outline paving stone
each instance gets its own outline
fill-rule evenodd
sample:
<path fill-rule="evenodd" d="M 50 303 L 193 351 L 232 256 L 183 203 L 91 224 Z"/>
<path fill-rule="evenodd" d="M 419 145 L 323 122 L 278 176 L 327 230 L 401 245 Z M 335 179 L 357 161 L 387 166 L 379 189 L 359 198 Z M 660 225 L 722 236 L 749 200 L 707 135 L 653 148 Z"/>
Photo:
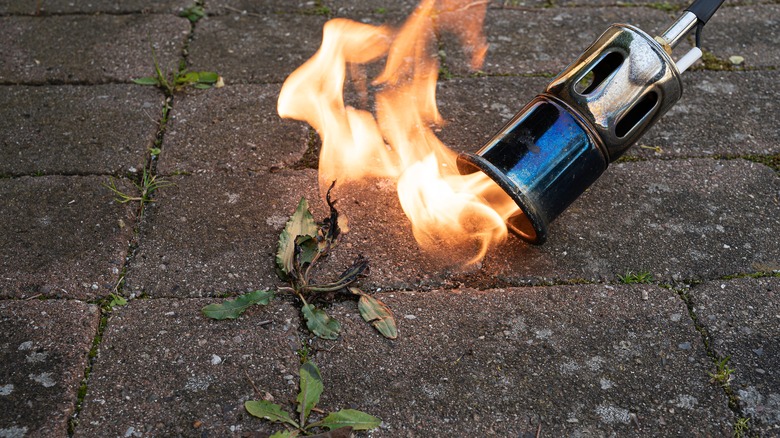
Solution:
<path fill-rule="evenodd" d="M 102 173 L 123 174 L 135 169 L 141 169 L 147 149 L 153 144 L 158 127 L 157 120 L 163 104 L 163 95 L 153 88 L 134 85 L 101 85 L 97 86 L 54 86 L 36 87 L 6 86 L 0 87 L 0 131 L 3 135 L 0 151 L 0 174 L 69 174 Z"/>
<path fill-rule="evenodd" d="M 274 268 L 276 248 L 279 234 L 302 196 L 318 203 L 316 176 L 314 171 L 282 172 L 272 174 L 260 173 L 241 176 L 218 174 L 173 177 L 169 179 L 177 184 L 160 191 L 157 197 L 158 202 L 150 208 L 147 221 L 142 230 L 139 247 L 130 263 L 124 288 L 134 294 L 146 293 L 154 297 L 162 296 L 185 297 L 214 296 L 229 292 L 238 292 L 273 287 L 279 284 Z M 316 204 L 317 217 L 324 216 L 326 210 Z"/>
<path fill-rule="evenodd" d="M 325 387 L 320 406 L 329 409 L 356 408 L 382 418 L 384 426 L 372 436 L 536 436 L 541 422 L 540 436 L 729 436 L 733 414 L 722 389 L 708 382 L 711 362 L 681 300 L 674 291 L 651 286 L 588 285 L 477 291 L 471 289 L 379 294 L 395 313 L 400 335 L 396 341 L 383 340 L 357 313 L 354 302 L 332 307 L 329 312 L 343 324 L 342 336 L 337 342 L 315 344 L 320 350 L 314 359 L 321 369 Z"/>
<path fill-rule="evenodd" d="M 318 6 L 316 0 L 265 0 L 261 2 L 253 0 L 224 0 L 219 3 L 207 5 L 207 10 L 209 14 L 240 14 L 245 15 L 268 14 L 290 13 L 313 14 L 318 14 L 322 15 L 326 12 L 320 8 L 327 5 Z M 319 3 L 325 3 L 320 1 Z"/>
<path fill-rule="evenodd" d="M 780 231 L 780 213 L 777 201 L 780 179 L 769 167 L 746 161 L 678 160 L 613 164 L 597 182 L 550 226 L 548 242 L 542 246 L 527 246 L 512 238 L 489 254 L 483 269 L 488 278 L 496 277 L 512 282 L 537 281 L 541 279 L 579 278 L 615 280 L 618 273 L 650 271 L 657 280 L 704 279 L 742 272 L 753 272 L 761 266 L 780 264 L 780 248 L 775 237 Z"/>
<path fill-rule="evenodd" d="M 299 360 L 294 351 L 300 348 L 297 334 L 298 314 L 296 309 L 277 300 L 267 307 L 253 306 L 240 319 L 232 321 L 213 321 L 202 315 L 200 309 L 214 300 L 135 300 L 110 316 L 88 383 L 88 388 L 75 436 L 240 436 L 244 433 L 266 432 L 281 429 L 247 414 L 243 406 L 245 401 L 259 399 L 267 391 L 276 398 L 275 402 L 285 404 L 296 396 L 298 379 L 291 379 L 298 369 Z M 263 394 L 256 395 L 253 385 Z"/>
<path fill-rule="evenodd" d="M 780 77 L 778 71 L 727 72 L 696 71 L 684 74 L 684 96 L 629 152 L 629 156 L 647 158 L 660 158 L 722 155 L 777 154 L 780 150 L 780 130 L 770 129 L 780 108 L 778 100 L 769 92 Z M 549 78 L 503 77 L 484 77 L 439 81 L 437 93 L 439 108 L 446 122 L 439 134 L 443 142 L 457 151 L 476 151 L 499 130 L 507 121 L 536 95 L 542 92 L 549 82 Z M 660 147 L 660 152 L 655 152 L 654 147 Z"/>
<path fill-rule="evenodd" d="M 25 14 L 29 15 L 50 14 L 95 13 L 124 13 L 141 12 L 145 13 L 162 12 L 178 12 L 189 6 L 192 2 L 185 0 L 125 0 L 118 2 L 107 0 L 74 1 L 70 0 L 43 0 L 39 1 L 19 0 L 0 0 L 0 13 L 7 14 Z"/>
<path fill-rule="evenodd" d="M 485 21 L 484 28 L 489 46 L 482 71 L 492 74 L 558 73 L 574 60 L 600 35 L 613 23 L 626 23 L 634 25 L 648 32 L 661 32 L 672 22 L 670 15 L 661 11 L 644 8 L 577 8 L 527 9 L 489 9 Z M 447 66 L 453 73 L 464 75 L 472 73 L 469 63 L 456 39 L 446 34 L 442 41 L 442 47 L 447 57 Z"/>
<path fill-rule="evenodd" d="M 165 173 L 176 171 L 225 170 L 266 170 L 270 168 L 288 166 L 300 160 L 307 148 L 309 132 L 307 125 L 299 122 L 281 119 L 276 111 L 276 104 L 280 89 L 280 85 L 238 85 L 204 91 L 200 90 L 177 97 L 166 134 L 164 152 L 160 156 L 158 171 Z"/>
<path fill-rule="evenodd" d="M 192 70 L 216 70 L 223 76 L 226 84 L 272 82 L 281 82 L 316 52 L 321 42 L 322 27 L 327 17 L 295 14 L 243 15 L 234 14 L 229 16 L 215 16 L 199 21 L 197 31 L 189 47 L 189 60 Z"/>
<path fill-rule="evenodd" d="M 777 23 L 780 19 L 780 4 L 767 4 L 763 5 L 744 6 L 724 8 L 719 10 L 708 23 L 702 34 L 702 46 L 721 59 L 726 60 L 730 57 L 737 55 L 745 58 L 745 65 L 751 67 L 778 67 L 780 58 L 780 34 Z"/>
<path fill-rule="evenodd" d="M 113 81 L 129 81 L 136 78 L 155 75 L 150 44 L 154 47 L 162 71 L 172 71 L 178 68 L 178 59 L 190 28 L 188 20 L 171 15 L 137 15 L 119 15 L 24 17 L 0 17 L 0 38 L 6 42 L 0 61 L 0 83 L 101 83 Z"/>
<path fill-rule="evenodd" d="M 0 223 L 0 297 L 24 298 L 38 295 L 82 299 L 89 299 L 106 295 L 114 289 L 123 266 L 134 221 L 132 207 L 117 203 L 112 192 L 103 185 L 108 179 L 101 177 L 80 177 L 47 176 L 0 179 L 0 217 L 5 218 Z M 119 180 L 118 189 L 129 192 L 129 185 Z"/>
<path fill-rule="evenodd" d="M 720 357 L 729 357 L 728 366 L 734 370 L 730 384 L 737 397 L 743 414 L 749 416 L 752 432 L 761 432 L 763 436 L 777 436 L 780 430 L 780 341 L 777 335 L 780 330 L 780 278 L 768 278 L 754 279 L 746 278 L 727 281 L 714 281 L 695 286 L 689 291 L 698 320 L 705 327 L 710 338 L 710 345 Z M 775 265 L 775 269 L 780 272 L 780 265 Z"/>
<path fill-rule="evenodd" d="M 84 376 L 88 353 L 97 329 L 99 314 L 97 306 L 73 300 L 21 301 L 2 300 L 0 304 L 0 358 L 3 365 L 0 369 L 0 435 L 10 437 L 35 436 L 68 436 L 68 420 L 74 412 L 79 385 Z"/>

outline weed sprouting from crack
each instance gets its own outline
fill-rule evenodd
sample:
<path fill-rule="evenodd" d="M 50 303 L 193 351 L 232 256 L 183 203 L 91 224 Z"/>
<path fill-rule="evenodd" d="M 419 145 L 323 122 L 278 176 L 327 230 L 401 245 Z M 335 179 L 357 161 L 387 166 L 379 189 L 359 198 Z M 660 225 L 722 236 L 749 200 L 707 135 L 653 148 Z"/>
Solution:
<path fill-rule="evenodd" d="M 108 183 L 102 184 L 112 191 L 116 196 L 116 201 L 120 203 L 139 202 L 140 216 L 142 216 L 146 205 L 154 201 L 153 196 L 156 191 L 164 187 L 174 185 L 174 183 L 154 175 L 145 167 L 144 168 L 139 182 L 132 182 L 137 190 L 136 194 L 129 194 L 122 191 L 116 186 L 116 182 L 112 177 Z"/>
<path fill-rule="evenodd" d="M 618 274 L 618 278 L 622 284 L 648 284 L 653 281 L 653 277 L 651 273 L 646 271 L 635 273 L 631 271 L 627 271 L 625 275 Z"/>

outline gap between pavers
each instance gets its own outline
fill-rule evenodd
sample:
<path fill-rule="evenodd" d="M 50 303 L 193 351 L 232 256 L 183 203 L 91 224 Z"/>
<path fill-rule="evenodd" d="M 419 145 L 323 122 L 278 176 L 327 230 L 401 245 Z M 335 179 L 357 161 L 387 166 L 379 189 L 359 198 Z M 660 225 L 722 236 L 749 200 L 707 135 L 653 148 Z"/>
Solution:
<path fill-rule="evenodd" d="M 0 178 L 0 218 L 0 283 L 0 297 L 27 298 L 35 296 L 89 299 L 105 296 L 114 290 L 123 269 L 128 246 L 135 223 L 135 204 L 120 204 L 115 199 L 115 195 L 104 185 L 110 181 L 105 177 L 57 176 Z M 116 180 L 118 189 L 133 194 L 131 186 L 126 180 Z"/>
<path fill-rule="evenodd" d="M 31 436 L 68 436 L 68 422 L 75 409 L 78 391 L 87 363 L 87 357 L 99 322 L 99 310 L 96 306 L 73 300 L 39 300 L 21 301 L 1 300 L 0 305 L 0 406 L 0 435 L 12 437 Z"/>
<path fill-rule="evenodd" d="M 693 286 L 688 293 L 696 316 L 708 335 L 711 348 L 719 358 L 729 358 L 727 364 L 733 371 L 730 386 L 737 397 L 741 413 L 750 419 L 751 432 L 756 432 L 768 437 L 780 434 L 780 277 L 766 278 L 745 278 L 730 280 L 713 281 Z"/>
<path fill-rule="evenodd" d="M 0 17 L 0 37 L 4 42 L 3 55 L 0 59 L 0 83 L 13 84 L 73 83 L 80 84 L 87 83 L 128 82 L 134 79 L 155 74 L 152 52 L 153 47 L 161 69 L 165 72 L 176 71 L 183 45 L 190 32 L 190 25 L 188 19 L 170 15 L 135 15 L 93 15 L 30 17 Z"/>
<path fill-rule="evenodd" d="M 4 133 L 0 150 L 0 174 L 12 175 L 53 174 L 122 174 L 133 171 L 140 172 L 147 149 L 152 146 L 156 135 L 164 96 L 154 88 L 135 85 L 97 85 L 93 86 L 0 86 L 0 132 Z"/>
<path fill-rule="evenodd" d="M 385 340 L 360 318 L 354 303 L 337 304 L 327 311 L 342 323 L 342 336 L 335 342 L 317 341 L 314 361 L 320 366 L 325 388 L 320 405 L 327 410 L 357 408 L 383 419 L 383 427 L 371 436 L 535 436 L 541 422 L 541 436 L 729 436 L 733 417 L 721 387 L 709 383 L 710 359 L 681 299 L 674 291 L 650 285 L 627 286 L 583 285 L 477 291 L 468 289 L 421 292 L 398 292 L 377 294 L 395 313 L 400 335 L 396 341 Z"/>
<path fill-rule="evenodd" d="M 115 309 L 110 316 L 93 366 L 83 407 L 75 429 L 75 437 L 110 436 L 241 436 L 246 432 L 270 432 L 274 427 L 246 413 L 243 406 L 245 401 L 258 399 L 268 392 L 275 398 L 275 402 L 285 404 L 297 395 L 297 372 L 299 364 L 298 313 L 292 306 L 276 299 L 268 307 L 254 306 L 239 319 L 232 321 L 211 321 L 201 314 L 202 307 L 217 300 L 133 300 L 127 306 Z M 261 393 L 254 393 L 253 384 Z"/>

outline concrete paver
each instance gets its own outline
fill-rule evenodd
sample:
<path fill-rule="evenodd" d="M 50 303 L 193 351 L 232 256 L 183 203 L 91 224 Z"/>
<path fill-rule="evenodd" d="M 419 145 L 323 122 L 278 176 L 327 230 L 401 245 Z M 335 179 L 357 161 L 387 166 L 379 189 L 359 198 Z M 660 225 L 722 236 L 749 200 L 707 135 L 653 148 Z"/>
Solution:
<path fill-rule="evenodd" d="M 746 278 L 728 281 L 714 281 L 695 286 L 689 292 L 698 321 L 704 326 L 710 338 L 710 345 L 721 358 L 729 357 L 728 366 L 734 370 L 730 384 L 739 400 L 739 404 L 743 414 L 751 419 L 749 423 L 753 432 L 762 432 L 762 436 L 776 436 L 780 431 L 780 392 L 777 385 L 780 371 L 780 345 L 777 334 L 780 329 L 780 278 L 769 278 L 755 279 Z"/>
<path fill-rule="evenodd" d="M 322 26 L 326 20 L 325 16 L 292 14 L 245 15 L 235 14 L 210 17 L 199 22 L 197 31 L 189 47 L 189 61 L 193 70 L 207 70 L 219 72 L 224 78 L 226 84 L 247 83 L 272 83 L 281 82 L 300 65 L 316 52 L 321 42 Z"/>
<path fill-rule="evenodd" d="M 3 135 L 0 151 L 0 174 L 70 174 L 101 173 L 122 174 L 142 168 L 145 152 L 154 143 L 164 96 L 154 88 L 135 85 L 100 85 L 96 86 L 66 86 L 34 87 L 0 86 L 0 131 Z"/>
<path fill-rule="evenodd" d="M 152 1 L 136 0 L 125 0 L 118 2 L 107 0 L 74 1 L 70 0 L 38 0 L 34 1 L 24 0 L 0 0 L 0 13 L 7 14 L 23 14 L 30 15 L 39 14 L 107 13 L 144 13 L 179 12 L 193 3 L 188 0 L 156 0 Z"/>
<path fill-rule="evenodd" d="M 97 306 L 73 300 L 21 301 L 0 300 L 0 416 L 0 435 L 12 437 L 31 436 L 68 436 L 68 420 L 75 410 L 78 389 L 87 363 L 87 358 L 98 323 L 99 315 Z"/>
<path fill-rule="evenodd" d="M 136 300 L 111 315 L 89 381 L 89 386 L 75 436 L 241 436 L 242 432 L 270 431 L 272 426 L 247 414 L 243 406 L 244 401 L 258 399 L 269 392 L 281 403 L 295 397 L 297 380 L 291 380 L 298 368 L 297 312 L 291 306 L 275 300 L 269 307 L 254 306 L 236 321 L 212 321 L 202 315 L 200 309 L 214 300 Z M 262 394 L 258 396 L 253 389 L 253 383 Z"/>
<path fill-rule="evenodd" d="M 190 29 L 189 20 L 172 15 L 73 15 L 69 16 L 27 17 L 0 17 L 0 38 L 6 42 L 0 58 L 0 83 L 8 84 L 73 83 L 101 83 L 117 81 L 127 82 L 136 78 L 155 75 L 152 54 L 152 46 L 163 72 L 174 71 L 178 68 L 178 59 Z"/>
<path fill-rule="evenodd" d="M 711 364 L 699 335 L 687 315 L 687 308 L 674 291 L 648 286 L 585 285 L 479 291 L 467 290 L 378 294 L 395 312 L 400 334 L 396 341 L 383 340 L 357 313 L 354 302 L 333 307 L 330 313 L 344 325 L 342 339 L 317 345 L 323 349 L 315 358 L 323 375 L 325 390 L 320 405 L 329 409 L 357 408 L 382 418 L 384 427 L 372 436 L 425 436 L 432 433 L 442 436 L 536 436 L 541 421 L 541 436 L 729 436 L 732 418 L 723 390 L 707 381 Z"/>
<path fill-rule="evenodd" d="M 232 171 L 261 170 L 292 165 L 302 157 L 307 148 L 309 129 L 302 123 L 283 120 L 276 114 L 276 103 L 280 89 L 280 85 L 238 85 L 203 91 L 192 92 L 177 98 L 165 138 L 165 151 L 160 157 L 158 171 L 167 174 L 177 171 L 227 170 Z"/>
<path fill-rule="evenodd" d="M 117 203 L 111 191 L 102 185 L 109 179 L 100 177 L 80 177 L 47 176 L 0 179 L 0 217 L 4 218 L 0 223 L 0 298 L 25 298 L 36 296 L 87 299 L 106 295 L 114 289 L 123 267 L 134 221 L 134 213 L 130 206 Z M 120 190 L 130 191 L 128 186 L 119 181 Z"/>
<path fill-rule="evenodd" d="M 713 16 L 702 36 L 702 46 L 709 50 L 720 59 L 727 60 L 731 56 L 739 55 L 745 58 L 745 65 L 751 67 L 778 67 L 780 59 L 780 34 L 777 30 L 777 24 L 780 19 L 780 4 L 765 4 L 724 8 Z"/>

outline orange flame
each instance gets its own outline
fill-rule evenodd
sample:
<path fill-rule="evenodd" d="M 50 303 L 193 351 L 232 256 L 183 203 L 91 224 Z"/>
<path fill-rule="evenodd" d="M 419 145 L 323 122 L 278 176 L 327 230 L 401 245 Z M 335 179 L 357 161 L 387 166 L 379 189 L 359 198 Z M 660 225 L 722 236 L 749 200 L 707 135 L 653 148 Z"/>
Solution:
<path fill-rule="evenodd" d="M 446 31 L 456 33 L 470 54 L 473 69 L 481 66 L 487 47 L 481 32 L 487 1 L 441 0 L 423 0 L 412 15 L 400 29 L 364 24 L 345 19 L 334 19 L 324 24 L 322 45 L 316 54 L 287 78 L 278 97 L 279 116 L 305 121 L 317 130 L 322 140 L 319 173 L 322 187 L 334 180 L 343 182 L 371 177 L 387 177 L 395 179 L 402 208 L 411 222 L 416 240 L 423 248 L 474 241 L 478 242 L 479 249 L 468 263 L 479 261 L 492 243 L 503 240 L 508 235 L 504 220 L 516 212 L 515 203 L 482 172 L 462 177 L 457 171 L 454 153 L 435 137 L 433 128 L 444 124 L 435 101 L 439 64 L 432 45 L 437 32 Z M 376 114 L 345 105 L 344 86 L 348 70 L 358 90 L 365 92 L 365 66 L 386 57 L 384 71 L 370 84 L 376 88 Z"/>

